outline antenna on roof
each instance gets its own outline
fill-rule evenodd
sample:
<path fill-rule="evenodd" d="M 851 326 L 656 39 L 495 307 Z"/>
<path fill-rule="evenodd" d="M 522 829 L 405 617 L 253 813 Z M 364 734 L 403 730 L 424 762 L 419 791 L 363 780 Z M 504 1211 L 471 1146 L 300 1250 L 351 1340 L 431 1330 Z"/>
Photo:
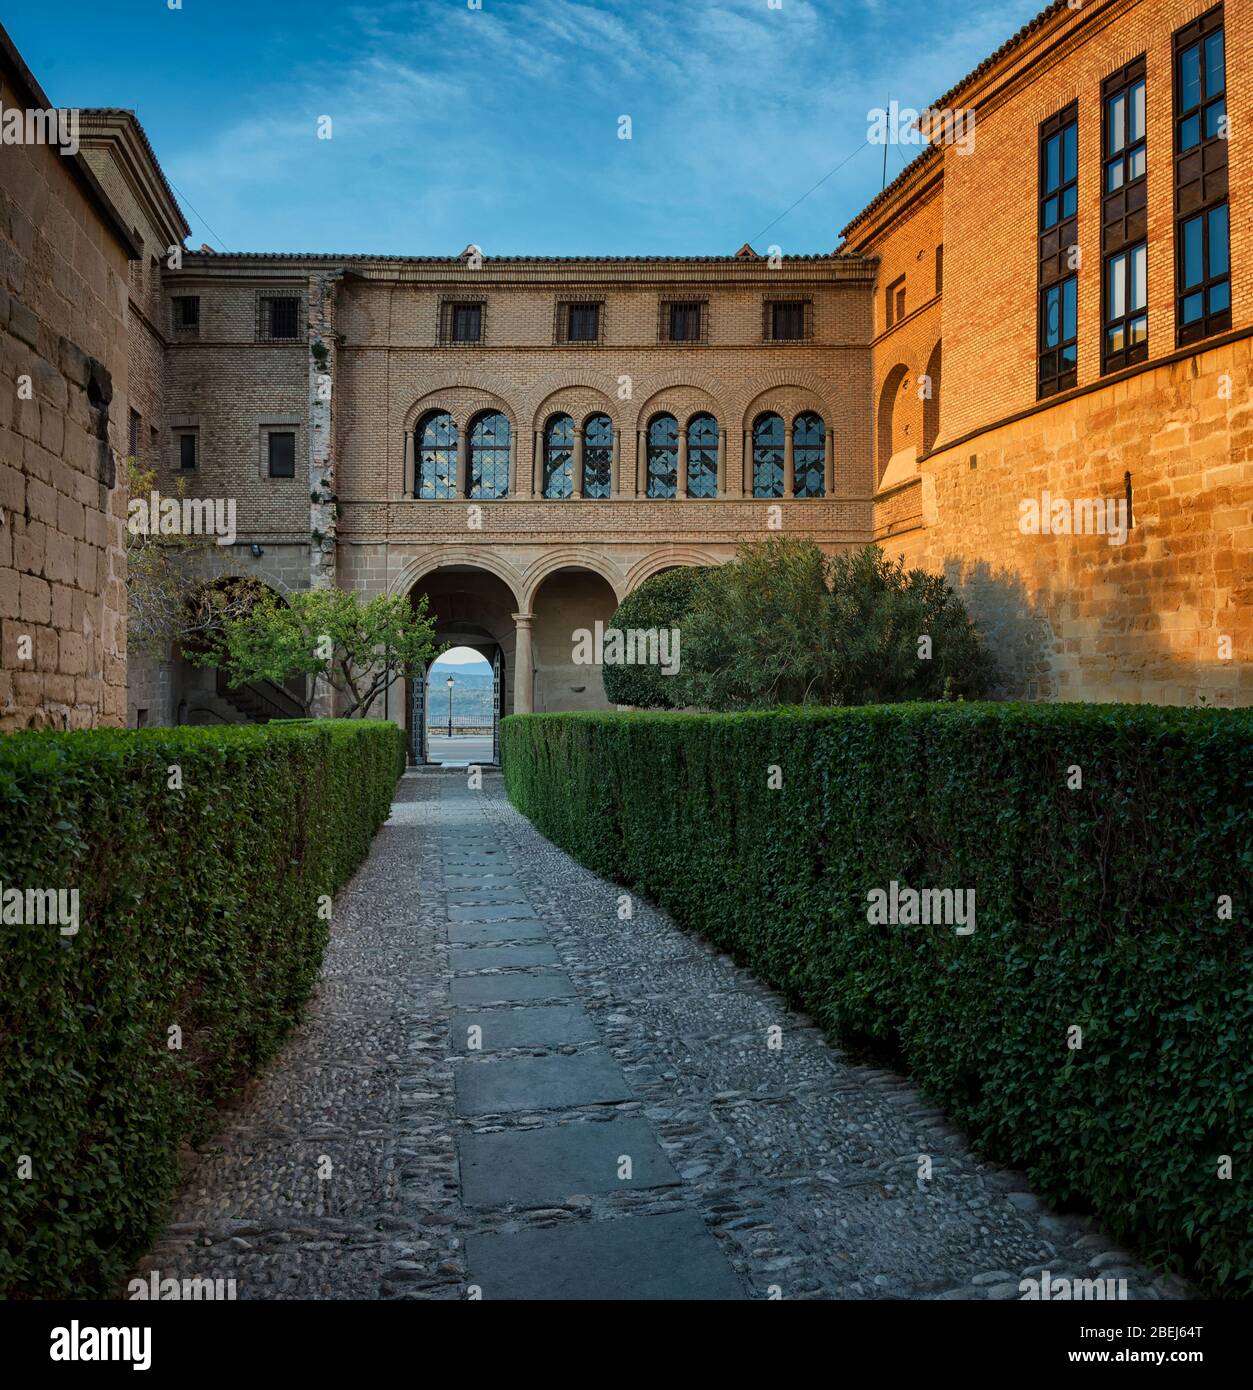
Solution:
<path fill-rule="evenodd" d="M 886 174 L 888 145 L 890 141 L 890 131 L 885 131 L 881 192 L 885 190 L 886 186 Z M 889 94 L 888 102 L 885 107 L 885 111 L 890 121 L 891 117 L 890 107 L 891 105 L 891 99 Z"/>

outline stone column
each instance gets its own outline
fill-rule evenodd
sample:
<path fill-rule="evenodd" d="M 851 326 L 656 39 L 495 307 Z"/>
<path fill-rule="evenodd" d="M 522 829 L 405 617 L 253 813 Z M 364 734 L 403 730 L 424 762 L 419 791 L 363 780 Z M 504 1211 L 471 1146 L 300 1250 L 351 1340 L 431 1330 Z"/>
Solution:
<path fill-rule="evenodd" d="M 581 426 L 576 425 L 574 429 L 574 437 L 571 462 L 572 474 L 572 487 L 571 496 L 572 500 L 582 499 L 582 491 L 584 456 L 584 434 Z"/>
<path fill-rule="evenodd" d="M 402 497 L 411 498 L 417 495 L 417 486 L 415 446 L 415 436 L 413 430 L 406 430 L 404 435 L 403 456 L 402 487 Z"/>
<path fill-rule="evenodd" d="M 467 434 L 459 429 L 458 433 L 457 456 L 457 475 L 455 483 L 455 496 L 462 498 L 469 498 L 470 490 L 469 467 L 469 443 Z"/>
<path fill-rule="evenodd" d="M 785 421 L 784 459 L 783 482 L 783 498 L 791 498 L 795 495 L 794 474 L 793 428 Z"/>
<path fill-rule="evenodd" d="M 676 497 L 681 499 L 687 497 L 688 475 L 688 442 L 687 431 L 685 427 L 679 426 L 676 492 Z"/>
<path fill-rule="evenodd" d="M 511 428 L 510 434 L 508 495 L 512 497 L 517 496 L 520 488 L 519 465 L 519 454 L 517 432 Z"/>
<path fill-rule="evenodd" d="M 617 500 L 623 497 L 625 490 L 623 486 L 621 453 L 620 444 L 620 431 L 615 427 L 613 437 L 611 459 L 611 498 Z"/>
<path fill-rule="evenodd" d="M 533 446 L 530 473 L 530 482 L 529 495 L 533 497 L 543 497 L 543 472 L 542 433 L 536 429 L 533 433 L 532 440 Z"/>
<path fill-rule="evenodd" d="M 636 430 L 636 456 L 635 469 L 636 479 L 634 495 L 638 497 L 647 497 L 647 466 L 646 435 L 644 430 Z"/>
<path fill-rule="evenodd" d="M 719 426 L 718 433 L 717 460 L 717 492 L 720 497 L 728 496 L 727 457 L 727 434 L 724 426 Z"/>
<path fill-rule="evenodd" d="M 829 498 L 835 494 L 835 479 L 833 433 L 829 423 L 824 430 L 824 495 Z"/>
<path fill-rule="evenodd" d="M 516 625 L 514 713 L 530 713 L 533 709 L 533 676 L 534 672 L 531 624 L 535 615 L 516 613 L 512 615 Z"/>
<path fill-rule="evenodd" d="M 739 490 L 738 495 L 749 497 L 753 496 L 752 453 L 752 438 L 751 431 L 745 430 L 742 435 L 742 455 L 739 473 Z"/>

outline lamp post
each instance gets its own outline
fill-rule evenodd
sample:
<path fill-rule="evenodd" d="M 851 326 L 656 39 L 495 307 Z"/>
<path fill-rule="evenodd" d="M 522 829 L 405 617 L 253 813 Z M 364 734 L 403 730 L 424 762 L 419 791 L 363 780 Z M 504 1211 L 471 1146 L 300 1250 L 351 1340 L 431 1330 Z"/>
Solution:
<path fill-rule="evenodd" d="M 449 703 L 448 726 L 448 736 L 451 738 L 453 730 L 452 721 L 452 707 L 454 680 L 453 676 L 449 675 L 446 682 L 448 690 Z"/>

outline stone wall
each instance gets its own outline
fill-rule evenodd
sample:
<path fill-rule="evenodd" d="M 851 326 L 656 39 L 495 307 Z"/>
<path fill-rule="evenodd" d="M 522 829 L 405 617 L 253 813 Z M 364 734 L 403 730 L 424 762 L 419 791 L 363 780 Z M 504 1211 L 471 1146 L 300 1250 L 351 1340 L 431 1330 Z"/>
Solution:
<path fill-rule="evenodd" d="M 0 151 L 0 731 L 31 727 L 74 728 L 123 723 L 126 708 L 125 483 L 118 466 L 127 444 L 127 281 L 133 242 L 85 162 L 45 144 L 4 144 Z M 0 30 L 0 99 L 6 108 L 48 109 L 48 102 Z"/>

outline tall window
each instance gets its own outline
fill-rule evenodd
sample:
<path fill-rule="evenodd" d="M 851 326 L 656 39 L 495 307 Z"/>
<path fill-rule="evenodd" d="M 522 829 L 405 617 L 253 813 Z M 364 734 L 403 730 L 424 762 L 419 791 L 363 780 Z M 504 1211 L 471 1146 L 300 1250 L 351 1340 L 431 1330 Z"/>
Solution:
<path fill-rule="evenodd" d="M 1039 227 L 1038 394 L 1041 398 L 1072 388 L 1077 382 L 1077 273 L 1072 250 L 1077 244 L 1077 193 L 1078 181 L 1077 102 L 1046 121 L 1040 127 L 1039 154 Z"/>
<path fill-rule="evenodd" d="M 1220 5 L 1175 34 L 1175 94 L 1176 306 L 1177 338 L 1181 346 L 1231 328 L 1229 213 L 1223 10 Z"/>
<path fill-rule="evenodd" d="M 551 499 L 559 499 L 571 497 L 573 488 L 574 422 L 570 416 L 562 414 L 551 418 L 545 430 L 543 457 L 543 497 Z"/>
<path fill-rule="evenodd" d="M 598 499 L 611 497 L 612 486 L 613 425 L 609 415 L 597 414 L 586 419 L 584 426 L 583 496 L 587 498 Z"/>
<path fill-rule="evenodd" d="M 652 498 L 674 498 L 677 491 L 677 467 L 678 425 L 674 415 L 663 414 L 655 417 L 649 425 L 647 439 L 647 475 L 646 496 Z"/>
<path fill-rule="evenodd" d="M 719 433 L 716 419 L 711 414 L 703 413 L 692 417 L 687 426 L 687 484 L 688 496 L 694 498 L 712 498 L 717 496 L 718 482 L 718 447 Z"/>
<path fill-rule="evenodd" d="M 1104 351 L 1105 370 L 1114 370 L 1147 357 L 1148 320 L 1147 315 L 1147 245 L 1143 243 L 1106 259 L 1105 306 L 1106 322 Z"/>
<path fill-rule="evenodd" d="M 416 433 L 417 457 L 417 497 L 425 499 L 441 499 L 455 497 L 457 493 L 457 454 L 458 438 L 456 426 L 451 415 L 444 411 L 425 416 Z"/>
<path fill-rule="evenodd" d="M 753 426 L 752 442 L 753 496 L 761 498 L 779 498 L 783 497 L 785 432 L 784 420 L 775 413 L 759 415 Z"/>
<path fill-rule="evenodd" d="M 296 436 L 293 431 L 269 431 L 268 436 L 268 473 L 271 478 L 295 478 L 295 450 Z"/>
<path fill-rule="evenodd" d="M 484 340 L 485 305 L 481 302 L 447 300 L 440 303 L 439 318 L 439 341 L 441 345 L 460 344 L 478 344 Z"/>
<path fill-rule="evenodd" d="M 492 499 L 508 496 L 510 463 L 510 425 L 507 417 L 501 412 L 487 412 L 477 417 L 471 426 L 469 438 L 470 449 L 469 494 L 471 498 Z"/>
<path fill-rule="evenodd" d="M 1102 294 L 1102 371 L 1114 371 L 1148 358 L 1147 271 L 1146 85 L 1144 57 L 1140 57 L 1106 79 L 1103 85 Z"/>
<path fill-rule="evenodd" d="M 197 468 L 198 458 L 198 432 L 192 429 L 173 432 L 178 448 L 178 465 L 180 471 L 193 471 Z"/>
<path fill-rule="evenodd" d="M 806 325 L 808 305 L 803 301 L 774 301 L 769 304 L 769 339 L 775 341 L 798 341 L 807 338 Z"/>
<path fill-rule="evenodd" d="M 797 416 L 793 424 L 794 495 L 799 498 L 819 498 L 825 495 L 825 424 L 820 416 L 812 412 L 806 412 Z"/>

